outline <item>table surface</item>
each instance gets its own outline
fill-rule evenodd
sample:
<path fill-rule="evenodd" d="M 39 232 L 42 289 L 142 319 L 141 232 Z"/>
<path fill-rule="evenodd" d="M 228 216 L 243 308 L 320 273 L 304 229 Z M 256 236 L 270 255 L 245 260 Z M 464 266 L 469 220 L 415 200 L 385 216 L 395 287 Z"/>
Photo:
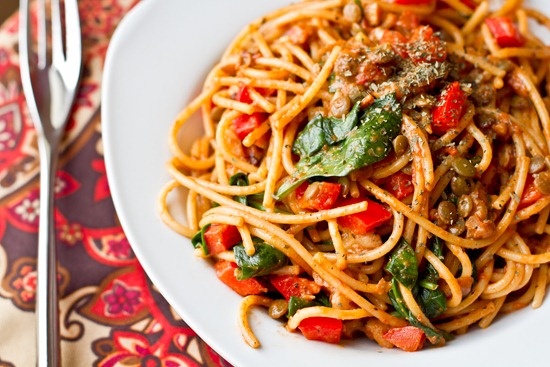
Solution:
<path fill-rule="evenodd" d="M 79 0 L 85 63 L 82 82 L 73 115 L 69 121 L 56 183 L 56 223 L 60 271 L 62 358 L 64 366 L 112 366 L 116 365 L 139 366 L 230 366 L 181 320 L 149 281 L 134 255 L 118 221 L 111 199 L 103 157 L 100 114 L 100 95 L 103 64 L 110 37 L 121 19 L 139 0 Z M 36 365 L 35 324 L 36 253 L 38 221 L 38 156 L 35 133 L 27 109 L 20 82 L 17 49 L 17 0 L 1 0 L 0 15 L 11 14 L 0 28 L 0 367 Z"/>

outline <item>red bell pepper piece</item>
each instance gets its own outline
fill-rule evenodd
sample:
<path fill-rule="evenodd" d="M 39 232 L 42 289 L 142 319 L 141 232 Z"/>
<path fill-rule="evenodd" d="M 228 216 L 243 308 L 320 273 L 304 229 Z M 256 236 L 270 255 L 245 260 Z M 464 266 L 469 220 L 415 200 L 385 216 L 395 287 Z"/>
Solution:
<path fill-rule="evenodd" d="M 313 295 L 319 293 L 321 289 L 321 286 L 313 281 L 294 275 L 277 275 L 270 279 L 271 284 L 288 300 L 293 296 L 303 298 L 306 296 Z"/>
<path fill-rule="evenodd" d="M 298 327 L 305 337 L 310 340 L 317 340 L 335 344 L 339 343 L 342 333 L 343 325 L 342 320 L 328 317 L 310 317 L 301 321 Z"/>
<path fill-rule="evenodd" d="M 534 178 L 530 173 L 527 177 L 523 193 L 519 203 L 518 210 L 529 206 L 535 203 L 547 195 L 540 192 L 536 186 L 534 182 Z"/>
<path fill-rule="evenodd" d="M 336 201 L 341 191 L 341 185 L 336 183 L 324 182 L 318 182 L 313 184 L 318 185 L 318 192 L 316 196 L 307 200 L 303 196 L 310 184 L 307 182 L 303 182 L 296 190 L 296 198 L 299 205 L 302 209 L 325 210 L 332 208 Z"/>
<path fill-rule="evenodd" d="M 267 113 L 256 112 L 249 115 L 244 114 L 238 117 L 233 120 L 233 128 L 238 138 L 242 141 L 247 135 L 258 127 L 261 123 L 267 119 L 268 115 Z M 251 104 L 253 101 L 250 96 L 250 92 L 249 87 L 243 86 L 237 91 L 236 100 L 243 103 Z"/>
<path fill-rule="evenodd" d="M 432 131 L 437 135 L 442 135 L 450 129 L 455 128 L 459 125 L 460 120 L 467 97 L 465 93 L 461 88 L 459 82 L 455 81 L 446 87 L 439 96 L 436 105 L 432 111 Z"/>
<path fill-rule="evenodd" d="M 415 62 L 429 62 L 429 63 L 446 61 L 447 51 L 446 47 L 439 38 L 433 35 L 433 29 L 429 26 L 420 26 L 413 30 L 407 48 L 408 54 L 411 60 Z"/>
<path fill-rule="evenodd" d="M 267 119 L 268 115 L 267 113 L 255 112 L 250 115 L 244 114 L 236 118 L 232 121 L 234 130 L 237 136 L 241 141 L 251 132 L 261 125 L 261 123 Z"/>
<path fill-rule="evenodd" d="M 416 327 L 412 326 L 406 326 L 404 327 L 392 328 L 383 334 L 383 338 L 403 350 L 409 352 L 417 351 L 422 349 L 425 339 L 425 333 L 420 329 Z"/>
<path fill-rule="evenodd" d="M 253 101 L 251 97 L 250 98 L 249 88 L 245 86 L 242 86 L 238 91 L 236 96 L 236 100 L 243 103 L 251 104 Z"/>
<path fill-rule="evenodd" d="M 420 22 L 416 14 L 411 11 L 407 10 L 405 10 L 405 11 L 401 13 L 397 21 L 396 26 L 401 29 L 405 30 L 406 33 L 411 31 L 417 28 L 420 24 Z"/>
<path fill-rule="evenodd" d="M 407 58 L 408 56 L 406 45 L 408 41 L 406 37 L 401 33 L 397 31 L 389 30 L 385 30 L 380 40 L 380 44 L 390 44 L 394 52 L 396 52 L 399 56 L 403 58 Z"/>
<path fill-rule="evenodd" d="M 412 183 L 412 177 L 409 175 L 402 172 L 397 172 L 388 178 L 381 187 L 400 200 L 408 196 L 414 192 L 414 187 Z"/>
<path fill-rule="evenodd" d="M 267 288 L 262 285 L 256 278 L 250 278 L 243 280 L 236 280 L 235 271 L 238 267 L 236 263 L 224 260 L 218 260 L 214 265 L 217 277 L 224 283 L 240 295 L 243 296 L 260 294 L 267 292 Z"/>
<path fill-rule="evenodd" d="M 368 206 L 365 211 L 340 217 L 337 220 L 339 225 L 350 230 L 355 234 L 360 235 L 365 234 L 384 223 L 392 217 L 392 213 L 385 208 L 385 207 L 378 203 L 366 198 L 348 198 L 341 201 L 338 206 L 342 206 L 349 205 L 366 201 L 368 202 Z"/>
<path fill-rule="evenodd" d="M 505 16 L 499 16 L 501 17 L 486 18 L 485 22 L 495 39 L 497 43 L 500 47 L 520 47 L 525 44 L 525 40 L 514 23 L 513 23 L 511 19 Z"/>
<path fill-rule="evenodd" d="M 295 191 L 295 195 L 297 200 L 301 200 L 302 199 L 305 192 L 309 186 L 309 183 L 306 181 L 301 184 L 301 185 L 297 187 Z"/>
<path fill-rule="evenodd" d="M 238 90 L 236 97 L 236 100 L 243 103 L 252 104 L 253 100 L 250 95 L 250 91 L 251 87 L 243 86 Z M 273 94 L 276 90 L 274 89 L 258 88 L 254 88 L 255 92 L 256 91 L 263 96 L 269 96 Z"/>
<path fill-rule="evenodd" d="M 236 226 L 225 224 L 212 224 L 205 230 L 204 234 L 205 242 L 210 254 L 217 254 L 228 250 L 241 241 L 241 236 Z"/>

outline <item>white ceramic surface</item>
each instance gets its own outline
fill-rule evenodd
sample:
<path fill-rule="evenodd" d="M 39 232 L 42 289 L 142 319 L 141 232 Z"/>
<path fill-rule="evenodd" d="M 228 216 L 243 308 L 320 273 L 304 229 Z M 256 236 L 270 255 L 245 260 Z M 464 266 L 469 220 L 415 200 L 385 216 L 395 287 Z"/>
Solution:
<path fill-rule="evenodd" d="M 361 365 L 395 367 L 443 366 L 441 367 L 480 366 L 544 365 L 550 325 L 550 300 L 539 310 L 526 309 L 501 319 L 485 330 L 476 330 L 456 339 L 443 348 L 434 348 L 411 354 L 395 350 L 382 349 L 370 341 L 344 342 L 338 346 L 305 340 L 299 333 L 289 334 L 280 323 L 271 319 L 262 312 L 252 312 L 252 326 L 262 344 L 261 348 L 255 350 L 247 346 L 242 339 L 237 324 L 237 313 L 240 297 L 218 281 L 210 264 L 194 257 L 189 241 L 173 232 L 162 223 L 157 214 L 156 201 L 160 189 L 169 178 L 163 166 L 170 157 L 167 146 L 168 131 L 173 119 L 185 104 L 198 92 L 203 78 L 238 31 L 255 18 L 288 2 L 288 0 L 204 0 L 200 1 L 178 0 L 147 0 L 139 4 L 123 21 L 113 37 L 107 58 L 103 88 L 103 129 L 107 171 L 115 206 L 126 234 L 145 270 L 161 292 L 180 315 L 201 337 L 230 362 L 238 367 L 273 366 L 342 366 Z M 548 2 L 540 0 L 529 2 L 548 12 Z M 198 123 L 191 127 L 189 136 L 198 134 Z"/>

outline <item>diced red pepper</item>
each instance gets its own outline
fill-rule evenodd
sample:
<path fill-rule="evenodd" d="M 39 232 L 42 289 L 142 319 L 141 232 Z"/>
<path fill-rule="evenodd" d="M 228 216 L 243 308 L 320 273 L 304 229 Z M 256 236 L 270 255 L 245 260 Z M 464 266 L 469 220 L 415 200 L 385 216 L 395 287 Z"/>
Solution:
<path fill-rule="evenodd" d="M 432 0 L 393 0 L 393 3 L 403 5 L 428 5 L 432 3 Z"/>
<path fill-rule="evenodd" d="M 296 199 L 298 200 L 302 199 L 305 192 L 309 186 L 309 183 L 306 181 L 296 188 L 295 193 Z"/>
<path fill-rule="evenodd" d="M 397 31 L 389 30 L 385 30 L 380 40 L 380 44 L 390 44 L 394 52 L 396 52 L 399 56 L 403 58 L 407 58 L 408 56 L 406 45 L 408 41 L 405 36 L 401 33 Z"/>
<path fill-rule="evenodd" d="M 518 210 L 529 206 L 535 203 L 547 195 L 540 192 L 536 186 L 534 180 L 534 178 L 530 173 L 527 177 L 523 193 L 519 203 Z"/>
<path fill-rule="evenodd" d="M 251 132 L 260 126 L 262 122 L 266 120 L 269 114 L 265 113 L 259 112 L 255 112 L 250 115 L 244 114 L 238 117 L 233 120 L 233 128 L 237 136 L 241 141 Z"/>
<path fill-rule="evenodd" d="M 412 326 L 406 326 L 404 327 L 392 328 L 383 334 L 383 338 L 393 344 L 397 347 L 405 351 L 409 352 L 413 352 L 422 349 L 425 339 L 426 339 L 425 334 L 422 330 L 416 327 Z"/>
<path fill-rule="evenodd" d="M 253 102 L 252 98 L 250 97 L 249 88 L 245 86 L 242 86 L 238 91 L 236 96 L 236 100 L 240 102 L 249 104 Z"/>
<path fill-rule="evenodd" d="M 305 337 L 310 340 L 317 340 L 335 344 L 339 343 L 342 333 L 343 325 L 342 320 L 328 317 L 310 317 L 301 321 L 298 327 Z"/>
<path fill-rule="evenodd" d="M 392 216 L 392 213 L 379 203 L 366 198 L 347 198 L 338 203 L 338 206 L 342 206 L 354 204 L 366 201 L 368 202 L 368 206 L 365 211 L 340 217 L 337 220 L 340 226 L 350 229 L 354 234 L 359 235 L 365 234 L 389 220 Z"/>
<path fill-rule="evenodd" d="M 265 97 L 268 97 L 274 95 L 277 91 L 276 89 L 270 88 L 266 88 L 256 87 L 255 90 L 260 94 Z"/>
<path fill-rule="evenodd" d="M 400 200 L 408 196 L 414 192 L 414 186 L 412 183 L 412 177 L 409 175 L 402 172 L 397 172 L 388 178 L 381 187 Z"/>
<path fill-rule="evenodd" d="M 446 87 L 439 96 L 436 105 L 432 111 L 432 131 L 437 135 L 442 135 L 450 129 L 455 128 L 459 125 L 460 120 L 467 97 L 465 93 L 461 88 L 459 82 L 455 81 Z"/>
<path fill-rule="evenodd" d="M 241 241 L 241 236 L 236 226 L 225 224 L 213 224 L 208 227 L 204 233 L 205 242 L 210 254 L 217 254 L 228 250 Z"/>
<path fill-rule="evenodd" d="M 267 119 L 268 115 L 267 113 L 255 112 L 250 115 L 245 114 L 238 117 L 233 120 L 233 128 L 237 136 L 241 141 L 251 132 L 261 125 L 261 123 Z M 243 86 L 237 91 L 236 100 L 240 102 L 251 104 L 253 101 L 250 96 L 250 92 L 249 87 Z M 261 92 L 264 92 L 263 88 Z"/>
<path fill-rule="evenodd" d="M 218 260 L 214 265 L 216 274 L 220 280 L 240 295 L 243 296 L 260 294 L 268 291 L 256 278 L 250 278 L 243 280 L 236 280 L 235 271 L 238 267 L 236 263 L 224 260 Z"/>
<path fill-rule="evenodd" d="M 447 59 L 447 51 L 446 47 L 440 39 L 433 35 L 433 29 L 429 26 L 420 26 L 413 30 L 411 37 L 407 46 L 408 54 L 411 60 L 415 62 L 427 62 L 431 63 L 436 62 L 441 62 Z"/>
<path fill-rule="evenodd" d="M 362 85 L 369 84 L 375 82 L 382 81 L 386 79 L 386 75 L 382 69 L 374 63 L 370 62 L 362 62 L 357 69 L 357 72 L 355 77 L 357 84 Z M 391 46 L 394 48 L 398 49 L 398 46 Z"/>
<path fill-rule="evenodd" d="M 243 103 L 252 104 L 253 100 L 250 95 L 250 91 L 251 87 L 243 86 L 238 90 L 236 97 L 236 100 Z M 257 92 L 263 96 L 268 96 L 272 95 L 275 91 L 275 89 L 261 88 L 254 88 Z"/>
<path fill-rule="evenodd" d="M 396 26 L 406 31 L 407 33 L 417 28 L 420 24 L 420 22 L 416 14 L 409 10 L 405 10 L 405 11 L 401 13 L 397 21 Z"/>
<path fill-rule="evenodd" d="M 525 44 L 525 40 L 514 23 L 513 23 L 511 19 L 505 16 L 499 16 L 501 17 L 486 18 L 485 22 L 495 39 L 497 43 L 500 47 L 520 47 Z"/>
<path fill-rule="evenodd" d="M 310 184 L 305 182 L 297 188 L 295 193 L 297 201 L 300 207 L 304 209 L 321 210 L 326 210 L 332 208 L 336 201 L 341 191 L 341 185 L 336 183 L 324 182 L 318 182 L 313 184 L 318 185 L 318 192 L 314 197 L 307 200 L 303 196 Z"/>
<path fill-rule="evenodd" d="M 319 293 L 321 289 L 321 286 L 313 281 L 294 275 L 279 275 L 271 278 L 270 277 L 270 281 L 275 288 L 288 300 L 293 296 L 302 298 Z"/>

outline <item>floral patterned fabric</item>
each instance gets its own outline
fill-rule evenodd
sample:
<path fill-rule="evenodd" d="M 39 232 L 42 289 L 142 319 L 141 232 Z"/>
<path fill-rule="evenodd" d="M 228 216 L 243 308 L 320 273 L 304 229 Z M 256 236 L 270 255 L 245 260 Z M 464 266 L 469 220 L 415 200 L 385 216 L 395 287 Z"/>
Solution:
<path fill-rule="evenodd" d="M 139 0 L 80 0 L 84 54 L 83 79 L 74 110 L 68 125 L 55 186 L 56 203 L 55 216 L 58 244 L 61 326 L 63 366 L 123 366 L 170 367 L 183 366 L 229 366 L 180 319 L 148 280 L 119 224 L 110 196 L 103 157 L 100 114 L 100 91 L 104 60 L 110 37 L 121 19 Z M 39 200 L 38 187 L 38 150 L 32 122 L 28 113 L 20 81 L 17 48 L 18 15 L 14 15 L 0 27 L 0 366 L 34 366 L 36 362 L 34 306 L 35 302 L 37 237 Z"/>

